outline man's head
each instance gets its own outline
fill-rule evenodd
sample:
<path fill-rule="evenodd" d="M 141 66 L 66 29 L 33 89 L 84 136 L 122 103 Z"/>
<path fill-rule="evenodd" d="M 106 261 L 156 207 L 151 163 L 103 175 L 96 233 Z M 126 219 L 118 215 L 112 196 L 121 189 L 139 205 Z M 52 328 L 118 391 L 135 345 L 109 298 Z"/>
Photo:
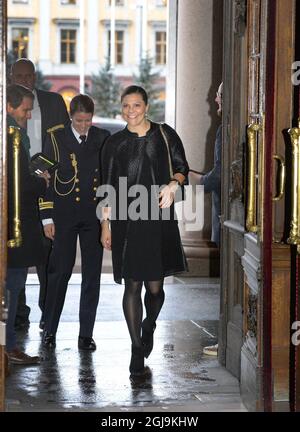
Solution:
<path fill-rule="evenodd" d="M 87 95 L 79 94 L 72 99 L 70 103 L 70 115 L 74 129 L 81 135 L 86 135 L 89 129 L 92 124 L 92 120 L 94 112 L 94 103 L 92 99 Z"/>
<path fill-rule="evenodd" d="M 13 84 L 7 87 L 7 112 L 16 122 L 20 127 L 25 128 L 27 124 L 27 120 L 31 118 L 31 112 L 33 108 L 34 95 L 29 89 L 19 85 Z"/>
<path fill-rule="evenodd" d="M 34 64 L 29 60 L 24 58 L 20 58 L 22 59 L 18 59 L 12 66 L 11 69 L 11 73 L 12 83 L 14 84 L 18 84 L 28 88 L 32 91 L 34 89 L 36 77 Z"/>
<path fill-rule="evenodd" d="M 223 92 L 223 81 L 219 86 L 218 90 L 216 94 L 215 102 L 218 104 L 218 108 L 217 112 L 219 116 L 222 116 L 222 110 Z"/>

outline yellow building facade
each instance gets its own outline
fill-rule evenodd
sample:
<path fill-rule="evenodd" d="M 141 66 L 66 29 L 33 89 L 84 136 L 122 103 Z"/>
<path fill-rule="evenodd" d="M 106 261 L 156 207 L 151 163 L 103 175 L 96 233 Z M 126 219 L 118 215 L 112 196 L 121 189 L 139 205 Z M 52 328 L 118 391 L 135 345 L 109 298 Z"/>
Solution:
<path fill-rule="evenodd" d="M 166 71 L 167 23 L 168 9 L 166 0 L 8 0 L 8 50 L 13 52 L 17 58 L 26 57 L 32 60 L 52 84 L 51 90 L 66 94 L 78 93 L 80 89 L 80 72 L 84 77 L 85 89 L 89 88 L 92 74 L 98 74 L 100 67 L 104 66 L 108 58 L 112 65 L 115 74 L 124 85 L 132 82 L 132 76 L 138 72 L 138 66 L 141 58 L 147 55 L 153 60 L 153 72 L 159 72 L 164 84 Z"/>

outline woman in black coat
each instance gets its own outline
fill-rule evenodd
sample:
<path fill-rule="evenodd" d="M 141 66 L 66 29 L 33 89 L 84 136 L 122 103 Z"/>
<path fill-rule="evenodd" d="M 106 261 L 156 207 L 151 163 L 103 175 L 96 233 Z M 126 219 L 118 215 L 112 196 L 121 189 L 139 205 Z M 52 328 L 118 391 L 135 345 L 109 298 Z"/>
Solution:
<path fill-rule="evenodd" d="M 132 375 L 140 375 L 145 373 L 144 364 L 144 357 L 148 357 L 153 347 L 153 333 L 156 327 L 156 321 L 164 301 L 163 281 L 165 276 L 188 270 L 180 238 L 174 207 L 174 198 L 176 190 L 184 184 L 189 170 L 181 140 L 174 130 L 166 124 L 162 125 L 152 122 L 147 118 L 148 98 L 144 89 L 137 86 L 127 87 L 121 97 L 122 115 L 127 124 L 126 128 L 110 137 L 104 146 L 102 157 L 103 186 L 107 193 L 105 199 L 101 201 L 102 211 L 102 235 L 101 240 L 104 247 L 112 250 L 113 269 L 115 281 L 120 284 L 123 277 L 125 281 L 125 290 L 123 300 L 123 308 L 132 343 L 132 355 L 129 369 Z M 146 289 L 144 301 L 147 317 L 142 321 L 143 310 L 141 296 L 143 282 Z"/>

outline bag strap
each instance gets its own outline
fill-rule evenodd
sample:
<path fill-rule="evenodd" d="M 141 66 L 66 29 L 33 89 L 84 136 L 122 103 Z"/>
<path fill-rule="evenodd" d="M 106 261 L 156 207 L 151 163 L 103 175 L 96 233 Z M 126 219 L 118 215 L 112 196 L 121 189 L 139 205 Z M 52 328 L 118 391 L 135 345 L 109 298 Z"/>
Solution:
<path fill-rule="evenodd" d="M 173 178 L 173 171 L 171 158 L 170 153 L 168 141 L 164 130 L 162 125 L 160 122 L 159 126 L 160 130 L 166 145 L 168 156 L 169 166 L 170 178 Z"/>

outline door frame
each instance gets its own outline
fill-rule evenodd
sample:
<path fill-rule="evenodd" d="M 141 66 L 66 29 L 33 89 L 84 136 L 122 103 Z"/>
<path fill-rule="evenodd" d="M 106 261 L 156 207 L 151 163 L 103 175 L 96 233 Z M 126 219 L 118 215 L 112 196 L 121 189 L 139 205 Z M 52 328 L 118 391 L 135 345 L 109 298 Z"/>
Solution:
<path fill-rule="evenodd" d="M 7 241 L 7 194 L 6 149 L 6 89 L 6 66 L 7 14 L 7 1 L 1 1 L 0 4 L 0 87 L 0 411 L 5 411 L 5 329 L 4 288 L 4 283 L 6 275 L 6 269 L 7 251 L 6 247 Z"/>

